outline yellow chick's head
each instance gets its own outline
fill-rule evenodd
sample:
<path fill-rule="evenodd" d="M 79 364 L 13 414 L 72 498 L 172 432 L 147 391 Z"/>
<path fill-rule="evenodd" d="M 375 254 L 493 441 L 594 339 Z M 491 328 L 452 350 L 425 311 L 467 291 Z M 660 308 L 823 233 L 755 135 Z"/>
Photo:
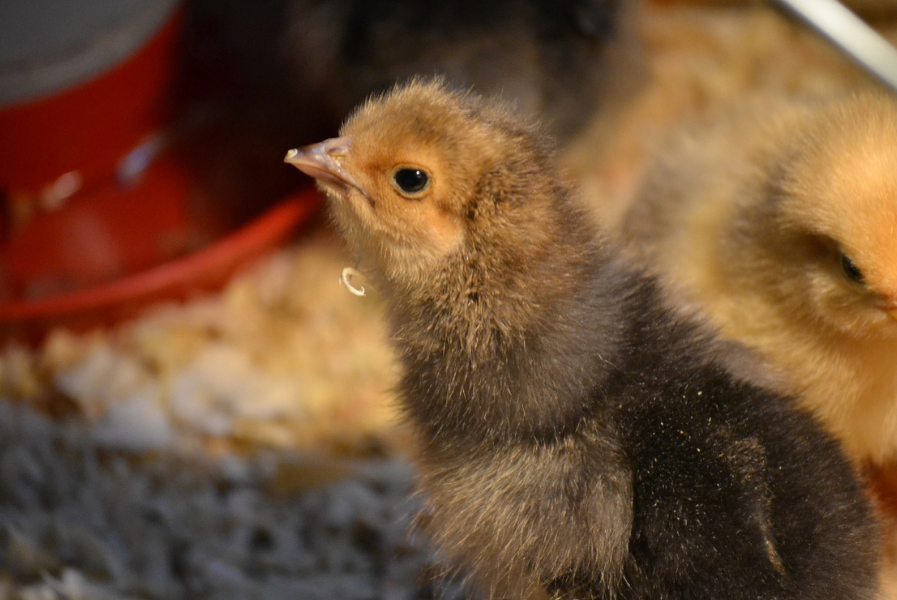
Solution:
<path fill-rule="evenodd" d="M 411 284 L 428 280 L 446 256 L 457 254 L 478 226 L 489 220 L 489 214 L 507 195 L 525 191 L 528 202 L 539 196 L 539 187 L 551 186 L 537 178 L 526 179 L 542 156 L 539 136 L 501 104 L 485 101 L 473 94 L 451 91 L 439 80 L 410 82 L 362 105 L 341 127 L 340 137 L 290 152 L 284 160 L 315 178 L 329 197 L 335 221 L 353 250 L 363 262 L 394 283 Z M 502 207 L 502 219 L 533 220 L 523 207 Z"/>
<path fill-rule="evenodd" d="M 795 144 L 792 159 L 785 161 L 776 195 L 779 203 L 776 218 L 786 245 L 780 249 L 793 253 L 791 257 L 779 257 L 795 266 L 789 276 L 803 281 L 809 292 L 791 300 L 809 302 L 816 317 L 828 326 L 857 338 L 897 337 L 897 102 L 887 96 L 865 95 L 837 105 L 822 114 Z"/>

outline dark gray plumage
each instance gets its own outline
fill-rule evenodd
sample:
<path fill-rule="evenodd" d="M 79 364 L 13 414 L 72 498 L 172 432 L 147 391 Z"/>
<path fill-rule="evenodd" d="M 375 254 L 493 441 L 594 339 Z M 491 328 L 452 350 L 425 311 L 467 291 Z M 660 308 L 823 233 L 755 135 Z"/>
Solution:
<path fill-rule="evenodd" d="M 542 118 L 554 134 L 567 136 L 576 132 L 594 112 L 636 84 L 641 61 L 634 17 L 635 0 L 449 0 L 425 3 L 418 0 L 292 0 L 288 14 L 289 29 L 285 47 L 293 65 L 296 85 L 327 99 L 335 107 L 347 111 L 371 94 L 414 76 L 443 76 L 460 87 L 470 86 L 482 93 L 499 94 L 517 103 L 518 109 Z"/>
<path fill-rule="evenodd" d="M 344 125 L 341 137 L 288 154 L 287 160 L 316 178 L 330 197 L 336 223 L 386 299 L 396 345 L 404 370 L 400 396 L 420 443 L 420 482 L 430 506 L 426 529 L 496 598 L 687 598 L 692 599 L 873 598 L 880 539 L 852 470 L 837 446 L 810 416 L 793 408 L 789 401 L 734 380 L 715 360 L 700 327 L 671 315 L 652 280 L 629 267 L 597 236 L 554 170 L 551 146 L 504 107 L 447 90 L 440 83 L 412 83 L 362 107 Z"/>

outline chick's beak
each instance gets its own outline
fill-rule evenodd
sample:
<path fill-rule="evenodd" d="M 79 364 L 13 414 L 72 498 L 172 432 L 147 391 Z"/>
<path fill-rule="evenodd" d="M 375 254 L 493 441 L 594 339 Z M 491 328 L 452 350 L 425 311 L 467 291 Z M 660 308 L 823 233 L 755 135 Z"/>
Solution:
<path fill-rule="evenodd" d="M 285 157 L 284 162 L 291 164 L 301 171 L 345 194 L 351 186 L 364 193 L 364 191 L 342 165 L 340 159 L 348 154 L 351 145 L 348 138 L 331 138 L 317 144 L 309 145 L 301 148 L 289 150 Z"/>
<path fill-rule="evenodd" d="M 886 299 L 880 304 L 880 308 L 889 315 L 897 322 L 897 301 Z"/>

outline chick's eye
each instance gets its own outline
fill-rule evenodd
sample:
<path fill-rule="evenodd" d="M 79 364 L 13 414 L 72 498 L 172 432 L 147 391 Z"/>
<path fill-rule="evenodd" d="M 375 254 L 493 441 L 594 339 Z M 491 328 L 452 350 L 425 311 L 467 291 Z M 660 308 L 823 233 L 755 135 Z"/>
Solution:
<path fill-rule="evenodd" d="M 863 283 L 864 279 L 862 272 L 845 253 L 841 253 L 841 266 L 844 273 L 848 279 L 855 283 Z"/>
<path fill-rule="evenodd" d="M 424 170 L 413 168 L 400 168 L 393 173 L 393 181 L 399 190 L 407 194 L 416 194 L 421 192 L 429 186 L 430 179 L 428 175 Z"/>

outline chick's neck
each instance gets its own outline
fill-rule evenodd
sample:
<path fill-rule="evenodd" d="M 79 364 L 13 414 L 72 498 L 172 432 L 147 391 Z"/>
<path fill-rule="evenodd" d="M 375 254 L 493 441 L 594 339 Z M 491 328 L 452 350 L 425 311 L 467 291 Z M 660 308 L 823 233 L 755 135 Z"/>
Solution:
<path fill-rule="evenodd" d="M 591 393 L 608 372 L 619 322 L 620 303 L 603 280 L 620 278 L 584 216 L 562 201 L 543 214 L 505 214 L 499 223 L 474 224 L 462 249 L 448 257 L 423 291 L 393 295 L 390 305 L 395 340 L 405 371 L 401 387 L 409 420 L 431 441 L 464 441 L 505 443 L 515 439 L 553 438 L 577 431 L 588 415 L 595 415 L 595 396 Z"/>

